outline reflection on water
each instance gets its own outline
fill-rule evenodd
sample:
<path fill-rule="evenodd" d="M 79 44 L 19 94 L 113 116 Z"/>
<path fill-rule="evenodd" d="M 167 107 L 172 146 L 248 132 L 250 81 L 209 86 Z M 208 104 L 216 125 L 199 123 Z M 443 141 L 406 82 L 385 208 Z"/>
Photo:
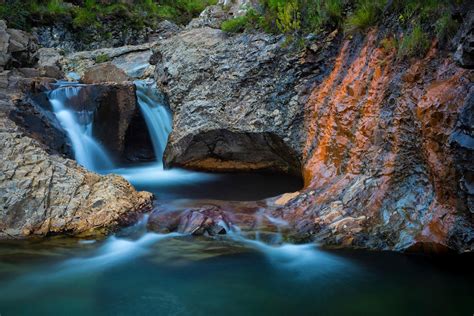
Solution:
<path fill-rule="evenodd" d="M 276 174 L 244 173 L 211 173 L 197 172 L 180 169 L 174 169 L 164 170 L 160 164 L 158 163 L 116 169 L 109 171 L 112 173 L 120 174 L 134 185 L 138 190 L 144 190 L 155 193 L 158 199 L 163 200 L 186 199 L 213 199 L 243 201 L 248 200 L 257 200 L 275 196 L 287 192 L 293 192 L 301 189 L 303 184 L 301 178 L 293 176 Z"/>
<path fill-rule="evenodd" d="M 13 242 L 0 244 L 0 311 L 6 315 L 205 315 L 221 313 L 228 315 L 455 315 L 468 314 L 472 308 L 473 259 L 467 257 L 437 258 L 435 262 L 428 258 L 385 253 L 323 251 L 312 245 L 269 245 L 258 241 L 245 239 L 237 234 L 214 239 L 173 234 L 165 235 L 147 233 L 145 229 L 146 218 L 139 224 L 103 241 L 82 243 L 74 239 L 54 239 L 28 244 Z"/>

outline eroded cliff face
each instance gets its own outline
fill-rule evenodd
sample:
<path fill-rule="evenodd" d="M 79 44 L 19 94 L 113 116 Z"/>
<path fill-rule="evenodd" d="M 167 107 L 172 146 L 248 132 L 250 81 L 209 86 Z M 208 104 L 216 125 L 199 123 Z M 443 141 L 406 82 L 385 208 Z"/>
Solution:
<path fill-rule="evenodd" d="M 450 145 L 450 139 L 462 110 L 472 93 L 472 73 L 457 66 L 450 57 L 445 57 L 433 47 L 424 59 L 413 61 L 408 65 L 396 61 L 394 51 L 385 51 L 377 46 L 376 31 L 366 37 L 362 46 L 353 46 L 349 40 L 343 43 L 330 74 L 319 84 L 315 86 L 305 106 L 305 128 L 307 132 L 303 160 L 303 173 L 307 187 L 276 212 L 295 225 L 296 232 L 328 244 L 398 250 L 416 247 L 448 247 L 463 251 L 470 251 L 474 244 L 474 231 L 472 217 L 472 204 L 462 191 L 461 174 L 456 171 L 456 157 L 461 153 Z"/>
<path fill-rule="evenodd" d="M 348 41 L 335 34 L 319 40 L 299 54 L 270 49 L 274 44 L 265 38 L 265 45 L 254 52 L 255 41 L 263 44 L 256 35 L 239 35 L 229 39 L 217 31 L 204 28 L 184 32 L 169 40 L 169 45 L 155 48 L 161 58 L 155 76 L 169 96 L 175 120 L 166 157 L 167 163 L 218 171 L 217 166 L 235 160 L 234 171 L 249 168 L 238 163 L 253 161 L 266 149 L 250 150 L 250 156 L 242 159 L 237 155 L 248 148 L 232 145 L 245 142 L 224 136 L 237 131 L 272 132 L 291 148 L 300 165 L 305 184 L 304 190 L 264 201 L 249 208 L 249 202 L 222 206 L 214 202 L 202 208 L 204 216 L 189 216 L 203 220 L 209 232 L 220 231 L 211 215 L 215 213 L 228 218 L 232 214 L 261 212 L 288 221 L 287 235 L 294 240 L 313 240 L 325 245 L 392 250 L 438 251 L 449 248 L 461 252 L 474 250 L 474 240 L 472 167 L 473 155 L 472 115 L 473 73 L 455 63 L 451 54 L 438 50 L 435 42 L 426 57 L 405 61 L 397 59 L 395 50 L 387 50 L 381 47 L 382 32 L 375 30 L 363 37 L 359 35 Z M 185 44 L 194 32 L 202 35 L 201 41 Z M 252 223 L 245 223 L 247 230 L 258 229 L 257 219 Z M 199 221 L 186 220 L 178 222 L 200 227 Z M 275 155 L 285 158 L 288 152 L 277 148 Z M 160 209 L 151 217 L 160 219 Z M 280 124 L 273 113 L 281 114 Z M 222 148 L 217 154 L 212 150 L 216 148 Z M 193 208 L 192 215 L 200 211 Z"/>

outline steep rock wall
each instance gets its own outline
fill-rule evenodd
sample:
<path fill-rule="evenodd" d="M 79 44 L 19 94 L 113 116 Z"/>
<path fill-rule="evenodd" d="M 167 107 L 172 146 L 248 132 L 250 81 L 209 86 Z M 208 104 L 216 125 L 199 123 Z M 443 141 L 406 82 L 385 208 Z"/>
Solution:
<path fill-rule="evenodd" d="M 221 157 L 238 157 L 237 153 L 245 152 L 246 148 L 237 149 L 226 137 L 205 136 L 244 130 L 260 132 L 274 131 L 289 146 L 300 163 L 305 185 L 304 190 L 264 201 L 266 213 L 289 222 L 288 236 L 297 240 L 312 240 L 326 245 L 391 250 L 413 250 L 436 251 L 449 248 L 461 252 L 474 250 L 474 228 L 472 202 L 472 165 L 473 157 L 472 113 L 473 71 L 461 68 L 447 52 L 438 50 L 435 42 L 426 57 L 404 61 L 397 59 L 395 50 L 384 49 L 380 43 L 384 33 L 374 30 L 365 36 L 356 36 L 350 40 L 343 40 L 334 34 L 316 41 L 299 54 L 271 48 L 275 39 L 258 40 L 258 35 L 238 35 L 230 39 L 217 31 L 204 28 L 184 32 L 170 39 L 169 46 L 155 48 L 161 59 L 157 66 L 156 79 L 168 94 L 175 115 L 174 128 L 166 154 L 167 163 L 213 170 L 226 159 Z M 213 138 L 225 143 L 219 163 L 206 164 Z M 280 112 L 283 124 L 277 125 L 274 117 L 260 125 L 252 123 L 266 116 L 266 108 Z M 224 206 L 226 212 L 239 214 L 242 203 Z M 198 32 L 203 40 L 190 43 L 185 40 Z M 241 159 L 235 159 L 235 170 L 246 170 L 239 163 Z M 253 49 L 254 41 L 262 44 L 257 53 Z M 269 55 L 276 56 L 260 64 Z M 257 157 L 250 149 L 250 159 Z M 195 155 L 191 157 L 185 153 L 189 150 Z M 277 151 L 284 156 L 289 152 Z M 283 95 L 289 98 L 274 98 Z M 154 216 L 159 218 L 159 209 Z"/>
<path fill-rule="evenodd" d="M 303 172 L 307 188 L 288 202 L 278 213 L 295 224 L 298 234 L 310 236 L 327 244 L 365 247 L 383 249 L 404 249 L 416 247 L 450 247 L 464 252 L 472 249 L 474 242 L 473 222 L 468 199 L 461 192 L 460 174 L 456 172 L 456 161 L 459 151 L 450 147 L 450 139 L 459 116 L 472 91 L 472 73 L 455 65 L 451 58 L 446 58 L 433 47 L 427 56 L 409 64 L 396 62 L 394 51 L 385 51 L 377 46 L 376 32 L 371 32 L 360 47 L 354 47 L 349 41 L 343 42 L 332 71 L 321 84 L 316 85 L 305 107 L 305 128 L 307 132 L 303 161 Z"/>

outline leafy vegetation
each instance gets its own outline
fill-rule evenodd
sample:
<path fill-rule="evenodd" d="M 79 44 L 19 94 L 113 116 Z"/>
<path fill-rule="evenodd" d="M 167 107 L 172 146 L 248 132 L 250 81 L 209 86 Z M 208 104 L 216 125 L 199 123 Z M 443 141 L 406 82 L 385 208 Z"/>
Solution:
<path fill-rule="evenodd" d="M 396 16 L 390 22 L 406 35 L 401 38 L 391 34 L 391 42 L 380 43 L 384 49 L 393 46 L 399 50 L 398 55 L 402 57 L 421 55 L 429 46 L 429 42 L 435 38 L 444 46 L 455 33 L 459 24 L 452 16 L 453 8 L 466 0 L 259 0 L 258 10 L 249 10 L 246 15 L 234 18 L 222 23 L 221 28 L 227 32 L 240 32 L 258 30 L 276 34 L 286 34 L 288 40 L 302 43 L 305 34 L 325 32 L 338 29 L 347 34 L 365 31 L 381 22 L 384 16 Z M 209 5 L 216 4 L 218 0 L 135 0 L 132 5 L 124 1 L 74 0 L 6 0 L 0 7 L 0 19 L 5 19 L 11 27 L 29 30 L 33 26 L 56 23 L 58 20 L 70 25 L 77 33 L 87 35 L 87 29 L 95 28 L 104 36 L 110 36 L 110 31 L 107 26 L 119 20 L 121 26 L 134 29 L 141 29 L 148 26 L 153 27 L 161 20 L 166 19 L 185 25 Z"/>
<path fill-rule="evenodd" d="M 392 37 L 387 37 L 383 39 L 382 39 L 380 43 L 381 48 L 386 52 L 388 52 L 398 49 L 398 43 L 396 39 Z"/>
<path fill-rule="evenodd" d="M 432 40 L 436 37 L 441 45 L 448 43 L 450 38 L 455 34 L 459 24 L 452 16 L 453 8 L 457 5 L 462 4 L 463 0 L 326 0 L 259 0 L 261 10 L 257 12 L 252 10 L 249 14 L 226 21 L 222 24 L 222 30 L 229 32 L 240 32 L 252 30 L 261 30 L 271 33 L 287 35 L 285 45 L 290 41 L 300 45 L 305 34 L 331 31 L 335 29 L 343 30 L 345 34 L 351 34 L 357 32 L 364 32 L 380 23 L 384 17 L 391 19 L 386 23 L 406 35 L 399 37 L 393 34 L 382 40 L 380 44 L 383 49 L 388 51 L 397 50 L 399 58 L 418 56 L 422 56 L 428 49 Z"/>
<path fill-rule="evenodd" d="M 357 4 L 356 9 L 353 14 L 348 17 L 346 24 L 346 30 L 350 32 L 358 31 L 362 31 L 376 24 L 380 16 L 383 12 L 383 10 L 386 4 L 386 0 L 360 0 Z"/>
<path fill-rule="evenodd" d="M 179 24 L 185 24 L 198 15 L 206 7 L 212 4 L 216 4 L 218 0 L 135 0 L 132 5 L 127 2 L 113 1 L 108 2 L 92 0 L 77 1 L 55 0 L 5 0 L 5 3 L 0 6 L 0 19 L 6 20 L 11 27 L 28 30 L 33 26 L 51 23 L 60 19 L 64 22 L 71 22 L 74 28 L 93 27 L 99 27 L 102 22 L 113 19 L 120 19 L 125 21 L 130 27 L 141 28 L 147 26 L 153 25 L 166 18 Z"/>
<path fill-rule="evenodd" d="M 454 20 L 450 14 L 446 12 L 439 18 L 435 24 L 435 29 L 437 40 L 443 43 L 447 42 L 455 33 L 459 26 L 458 22 Z"/>

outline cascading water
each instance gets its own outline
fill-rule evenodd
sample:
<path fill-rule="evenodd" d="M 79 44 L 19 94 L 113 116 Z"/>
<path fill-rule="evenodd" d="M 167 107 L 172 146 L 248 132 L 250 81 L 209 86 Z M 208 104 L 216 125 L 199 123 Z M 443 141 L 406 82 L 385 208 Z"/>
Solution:
<path fill-rule="evenodd" d="M 92 133 L 93 111 L 89 111 L 84 108 L 80 111 L 75 111 L 68 106 L 69 102 L 74 98 L 78 97 L 78 95 L 83 86 L 78 84 L 64 83 L 59 83 L 59 87 L 49 92 L 48 97 L 56 117 L 66 132 L 71 143 L 76 161 L 87 169 L 98 172 L 113 169 L 113 164 L 106 152 L 98 142 L 93 138 Z"/>
<path fill-rule="evenodd" d="M 138 104 L 145 120 L 153 146 L 154 152 L 157 160 L 161 165 L 164 151 L 166 146 L 167 140 L 172 128 L 171 124 L 172 120 L 171 114 L 167 108 L 165 107 L 163 97 L 156 88 L 153 81 L 136 80 L 135 82 Z"/>
<path fill-rule="evenodd" d="M 208 181 L 214 177 L 208 174 L 179 170 L 163 170 L 163 155 L 172 125 L 172 118 L 169 110 L 166 106 L 163 97 L 156 88 L 154 81 L 135 80 L 138 105 L 146 123 L 156 158 L 155 162 L 137 166 L 131 166 L 112 169 L 113 166 L 105 151 L 93 137 L 92 133 L 93 111 L 89 111 L 84 108 L 75 112 L 69 104 L 72 99 L 77 97 L 83 86 L 78 84 L 65 83 L 49 93 L 49 98 L 58 119 L 70 138 L 77 161 L 87 168 L 96 171 L 103 171 L 121 174 L 139 189 L 144 189 L 157 192 L 163 201 L 163 189 L 172 186 L 181 186 Z M 283 243 L 280 228 L 288 225 L 283 220 L 266 215 L 262 210 L 256 214 L 259 227 L 264 218 L 272 223 L 278 228 L 278 232 L 272 239 L 265 242 L 260 238 L 261 234 L 257 231 L 255 239 L 249 239 L 235 226 L 226 228 L 229 240 L 246 245 L 265 254 L 275 265 L 300 272 L 307 271 L 318 262 L 325 262 L 335 266 L 332 257 L 317 250 L 314 245 L 293 245 Z M 61 271 L 75 273 L 79 272 L 76 267 L 80 261 L 81 270 L 90 271 L 129 260 L 137 255 L 146 253 L 149 248 L 165 239 L 177 237 L 178 234 L 159 235 L 145 231 L 147 216 L 136 227 L 129 228 L 135 238 L 130 239 L 130 234 L 121 237 L 112 236 L 91 258 L 70 260 L 74 267 L 69 266 Z"/>

